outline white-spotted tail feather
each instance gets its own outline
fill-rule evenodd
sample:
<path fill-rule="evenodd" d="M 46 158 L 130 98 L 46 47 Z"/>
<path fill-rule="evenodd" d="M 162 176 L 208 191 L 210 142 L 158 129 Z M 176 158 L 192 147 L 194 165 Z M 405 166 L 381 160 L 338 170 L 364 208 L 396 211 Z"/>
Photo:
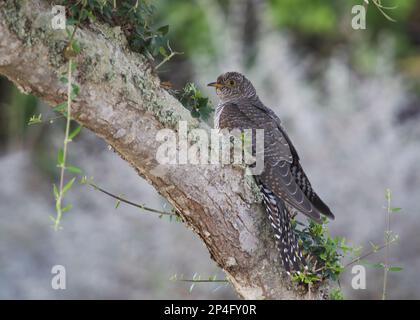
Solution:
<path fill-rule="evenodd" d="M 271 225 L 275 233 L 276 242 L 279 249 L 283 265 L 287 272 L 297 272 L 302 270 L 306 265 L 305 259 L 303 257 L 299 247 L 295 232 L 293 230 L 291 222 L 291 218 L 287 208 L 284 202 L 273 194 L 270 190 L 261 185 L 261 190 L 263 195 L 264 203 L 269 219 Z"/>

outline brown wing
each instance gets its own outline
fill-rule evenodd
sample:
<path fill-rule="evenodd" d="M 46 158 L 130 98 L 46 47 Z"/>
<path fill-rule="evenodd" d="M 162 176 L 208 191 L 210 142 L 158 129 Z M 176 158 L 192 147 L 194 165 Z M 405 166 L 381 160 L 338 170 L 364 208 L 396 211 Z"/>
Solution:
<path fill-rule="evenodd" d="M 281 131 L 279 131 L 276 122 L 272 119 L 270 115 L 257 108 L 248 102 L 244 101 L 243 103 L 227 103 L 223 105 L 223 109 L 221 112 L 218 125 L 220 129 L 226 128 L 230 130 L 237 128 L 241 130 L 252 129 L 264 129 L 264 161 L 270 161 L 271 165 L 274 166 L 278 164 L 283 160 L 289 163 L 293 163 L 293 157 L 289 145 Z"/>
<path fill-rule="evenodd" d="M 225 104 L 221 113 L 219 121 L 219 127 L 229 129 L 238 128 L 242 130 L 247 129 L 264 129 L 264 171 L 258 178 L 265 187 L 269 189 L 276 195 L 304 214 L 318 222 L 321 222 L 321 213 L 333 218 L 333 215 L 329 209 L 319 198 L 313 191 L 311 186 L 299 163 L 299 158 L 296 151 L 289 138 L 282 128 L 279 118 L 269 109 L 259 103 L 251 102 L 247 100 L 243 100 L 235 103 L 229 103 Z"/>

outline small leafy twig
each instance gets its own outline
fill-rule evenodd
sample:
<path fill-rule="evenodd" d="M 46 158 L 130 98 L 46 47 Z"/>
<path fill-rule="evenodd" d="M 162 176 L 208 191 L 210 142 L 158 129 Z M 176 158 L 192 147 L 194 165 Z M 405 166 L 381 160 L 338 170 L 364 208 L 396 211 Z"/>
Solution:
<path fill-rule="evenodd" d="M 164 58 L 155 68 L 156 70 L 166 63 L 176 55 L 182 55 L 183 53 L 184 52 L 179 52 L 173 51 L 171 47 L 170 48 L 169 40 L 167 43 L 167 46 L 170 52 L 169 55 L 166 51 L 164 47 L 160 47 L 159 51 Z"/>
<path fill-rule="evenodd" d="M 392 194 L 390 189 L 387 189 L 385 195 L 387 201 L 386 212 L 386 228 L 384 234 L 384 244 L 378 246 L 372 243 L 371 244 L 373 249 L 366 253 L 355 258 L 344 266 L 344 269 L 351 265 L 361 260 L 366 258 L 371 255 L 378 252 L 383 249 L 385 249 L 385 254 L 384 263 L 378 263 L 371 266 L 378 268 L 382 268 L 384 271 L 383 287 L 382 294 L 382 299 L 386 300 L 387 290 L 388 274 L 390 271 L 395 272 L 401 271 L 403 269 L 400 267 L 392 267 L 389 262 L 389 257 L 390 245 L 397 241 L 399 239 L 398 235 L 392 233 L 391 228 L 391 214 L 397 212 L 401 211 L 401 208 L 393 207 L 391 205 Z"/>
<path fill-rule="evenodd" d="M 397 241 L 398 239 L 399 238 L 394 238 L 390 241 L 386 243 L 385 243 L 380 246 L 376 247 L 372 250 L 360 256 L 355 258 L 344 266 L 344 268 L 346 268 L 353 264 L 366 258 L 371 255 L 380 251 L 389 245 Z"/>
<path fill-rule="evenodd" d="M 67 44 L 63 52 L 64 57 L 68 60 L 67 78 L 62 77 L 61 81 L 67 84 L 67 102 L 54 108 L 55 111 L 64 111 L 65 107 L 66 107 L 64 114 L 67 117 L 66 122 L 65 135 L 63 145 L 63 149 L 59 150 L 57 159 L 60 170 L 60 174 L 59 189 L 53 184 L 53 190 L 56 201 L 56 217 L 51 217 L 54 224 L 54 228 L 56 231 L 60 228 L 60 224 L 63 213 L 71 209 L 71 204 L 63 208 L 62 205 L 64 195 L 72 186 L 76 178 L 73 178 L 64 185 L 64 175 L 66 170 L 76 173 L 80 173 L 82 171 L 78 168 L 73 166 L 66 166 L 68 143 L 80 132 L 81 127 L 75 128 L 77 129 L 70 133 L 71 115 L 71 102 L 78 94 L 80 89 L 72 80 L 72 72 L 76 65 L 77 64 L 73 64 L 73 58 L 77 56 L 80 52 L 80 48 L 74 40 L 75 33 L 80 23 L 80 18 L 78 24 L 75 26 Z"/>
<path fill-rule="evenodd" d="M 28 125 L 32 125 L 41 123 L 43 122 L 42 119 L 42 114 L 40 114 L 36 116 L 34 115 L 32 115 L 28 122 Z"/>

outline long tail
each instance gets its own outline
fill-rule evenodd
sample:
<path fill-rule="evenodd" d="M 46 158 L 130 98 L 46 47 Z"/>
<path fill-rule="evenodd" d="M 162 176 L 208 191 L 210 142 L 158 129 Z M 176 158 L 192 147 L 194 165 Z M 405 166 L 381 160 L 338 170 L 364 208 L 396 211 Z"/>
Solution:
<path fill-rule="evenodd" d="M 300 271 L 306 266 L 306 262 L 299 248 L 297 239 L 292 227 L 290 215 L 288 210 L 283 200 L 280 199 L 268 189 L 264 187 L 264 185 L 260 184 L 261 191 L 263 195 L 264 203 L 271 225 L 274 229 L 276 240 L 284 267 L 288 273 Z"/>

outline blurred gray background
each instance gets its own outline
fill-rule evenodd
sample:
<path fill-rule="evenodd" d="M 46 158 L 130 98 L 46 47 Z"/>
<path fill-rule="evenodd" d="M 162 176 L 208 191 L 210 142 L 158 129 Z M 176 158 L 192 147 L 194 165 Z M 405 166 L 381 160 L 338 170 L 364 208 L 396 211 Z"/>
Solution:
<path fill-rule="evenodd" d="M 355 31 L 350 27 L 352 1 L 262 1 L 158 0 L 156 4 L 156 25 L 169 23 L 171 44 L 178 51 L 184 52 L 162 68 L 159 75 L 179 89 L 192 80 L 217 104 L 215 93 L 204 86 L 223 72 L 234 70 L 245 73 L 257 88 L 260 98 L 280 116 L 302 159 L 302 163 L 314 187 L 336 215 L 329 228 L 333 236 L 344 236 L 350 244 L 370 250 L 369 241 L 379 244 L 383 243 L 385 224 L 385 189 L 392 189 L 394 207 L 401 207 L 402 211 L 392 216 L 391 229 L 400 236 L 400 241 L 391 247 L 391 264 L 403 267 L 401 272 L 389 274 L 389 297 L 396 299 L 420 299 L 419 257 L 420 199 L 420 50 L 420 2 L 412 0 L 393 1 L 399 6 L 390 13 L 397 21 L 392 23 L 371 6 L 368 10 L 367 30 Z M 22 95 L 7 79 L 0 79 L 0 299 L 88 298 L 145 299 L 214 299 L 237 298 L 228 284 L 197 284 L 190 290 L 190 284 L 172 280 L 174 275 L 190 279 L 195 276 L 224 278 L 223 271 L 219 270 L 198 238 L 181 223 L 121 204 L 116 210 L 114 200 L 85 185 L 76 185 L 65 198 L 74 208 L 64 215 L 60 232 L 53 231 L 49 217 L 55 213 L 52 186 L 58 180 L 58 170 L 55 166 L 56 153 L 62 142 L 64 129 L 63 119 L 29 127 L 27 122 L 31 115 L 42 113 L 44 119 L 57 116 L 34 97 Z M 70 163 L 77 165 L 101 187 L 134 201 L 162 210 L 171 210 L 170 206 L 126 163 L 110 150 L 106 144 L 84 129 L 70 146 Z M 339 279 L 346 299 L 378 299 L 381 295 L 383 273 L 378 269 L 367 268 L 367 290 L 351 289 L 351 269 L 346 270 Z M 57 291 L 51 288 L 51 267 L 58 264 L 66 266 L 67 290 Z M 372 263 L 383 262 L 385 252 L 379 252 L 367 259 Z"/>

